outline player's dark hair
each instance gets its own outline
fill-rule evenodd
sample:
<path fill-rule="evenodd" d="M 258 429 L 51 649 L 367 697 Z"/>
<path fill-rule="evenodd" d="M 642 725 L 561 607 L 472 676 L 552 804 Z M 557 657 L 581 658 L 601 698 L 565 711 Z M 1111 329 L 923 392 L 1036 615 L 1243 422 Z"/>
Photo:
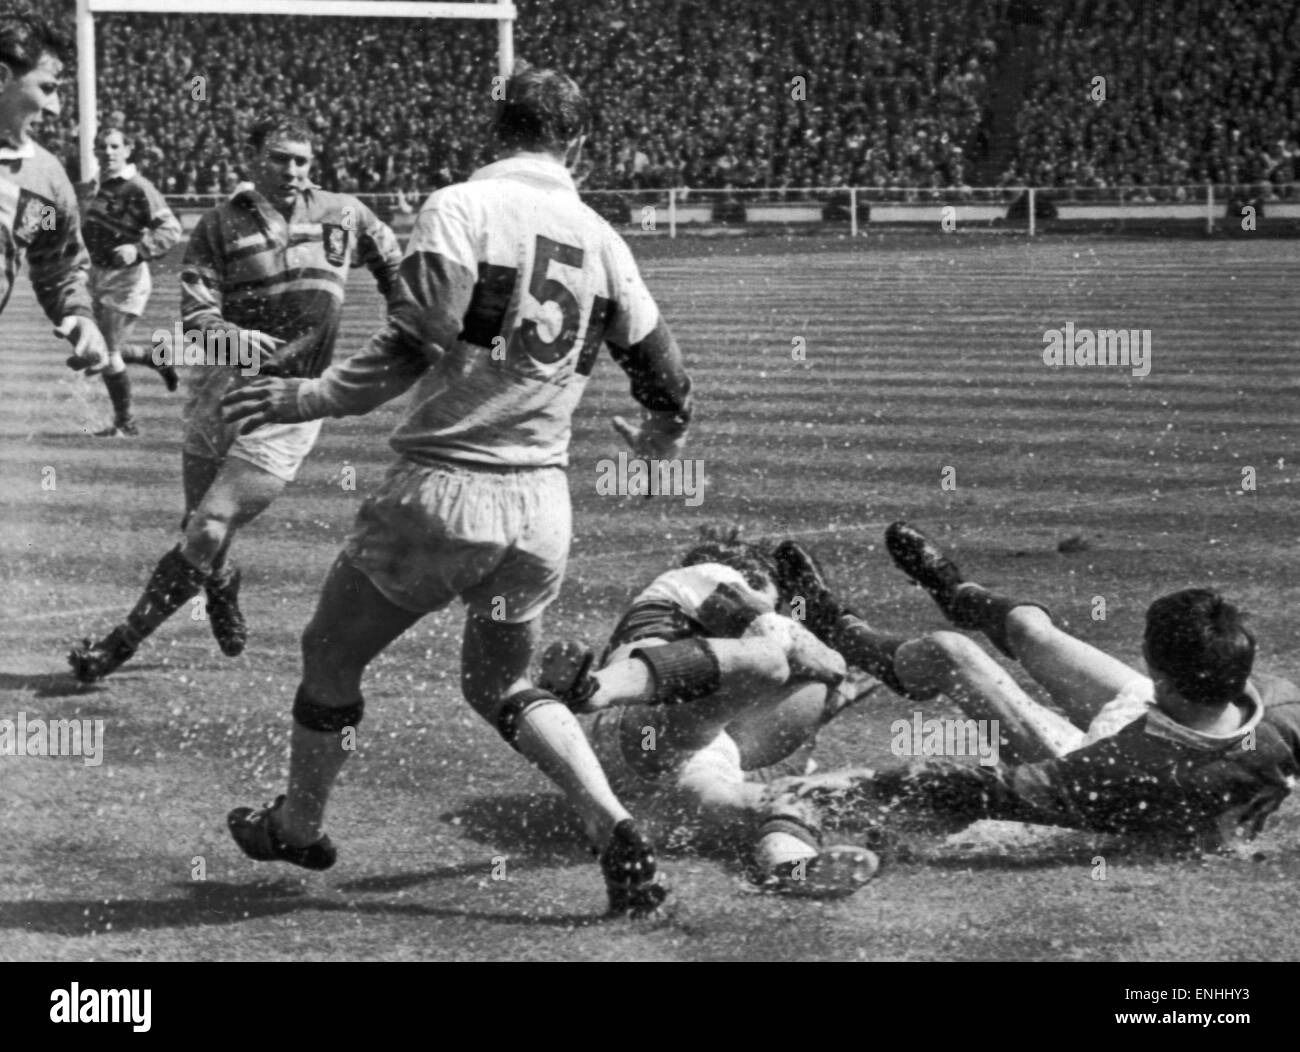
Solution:
<path fill-rule="evenodd" d="M 38 16 L 30 14 L 0 14 L 0 62 L 7 66 L 19 77 L 24 76 L 36 67 L 44 55 L 50 54 L 66 65 L 73 61 L 74 53 L 71 39 Z"/>
<path fill-rule="evenodd" d="M 307 142 L 315 154 L 316 136 L 306 121 L 294 116 L 269 118 L 258 122 L 249 131 L 248 142 L 253 151 L 260 151 L 268 142 L 278 139 L 296 142 Z"/>
<path fill-rule="evenodd" d="M 706 563 L 716 563 L 725 565 L 739 572 L 754 589 L 762 590 L 771 585 L 779 588 L 779 577 L 776 563 L 765 548 L 741 541 L 739 537 L 740 529 L 736 527 L 725 530 L 704 526 L 701 530 L 701 543 L 690 549 L 683 558 L 681 565 L 685 567 Z"/>
<path fill-rule="evenodd" d="M 122 124 L 114 124 L 116 123 L 99 128 L 95 137 L 97 143 L 109 134 L 115 132 L 122 136 L 124 143 L 129 149 L 134 150 L 135 144 L 135 136 Z"/>
<path fill-rule="evenodd" d="M 1167 677 L 1181 696 L 1191 703 L 1210 705 L 1233 700 L 1241 694 L 1252 668 L 1256 647 L 1255 637 L 1243 623 L 1241 611 L 1215 591 L 1203 588 L 1190 588 L 1159 598 L 1148 608 L 1144 640 L 1145 655 L 1151 668 Z"/>
<path fill-rule="evenodd" d="M 505 85 L 504 99 L 498 101 L 494 121 L 494 132 L 501 145 L 509 149 L 563 154 L 570 143 L 586 130 L 588 118 L 587 104 L 580 89 L 572 79 L 556 70 L 529 67 L 521 62 Z"/>

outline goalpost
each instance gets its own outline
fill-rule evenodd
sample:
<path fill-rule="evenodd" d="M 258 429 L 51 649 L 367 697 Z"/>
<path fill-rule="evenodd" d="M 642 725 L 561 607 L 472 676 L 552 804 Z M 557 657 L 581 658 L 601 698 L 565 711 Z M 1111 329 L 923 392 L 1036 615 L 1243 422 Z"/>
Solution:
<path fill-rule="evenodd" d="M 513 27 L 517 12 L 512 0 L 497 0 L 485 3 L 459 2 L 426 2 L 422 0 L 383 0 L 376 2 L 361 0 L 200 0 L 198 7 L 185 0 L 76 0 L 76 33 L 78 72 L 79 152 L 83 180 L 95 169 L 94 145 L 98 127 L 94 14 L 114 13 L 329 16 L 333 17 L 458 19 L 493 20 L 498 25 L 498 68 L 500 76 L 509 77 L 513 69 Z"/>

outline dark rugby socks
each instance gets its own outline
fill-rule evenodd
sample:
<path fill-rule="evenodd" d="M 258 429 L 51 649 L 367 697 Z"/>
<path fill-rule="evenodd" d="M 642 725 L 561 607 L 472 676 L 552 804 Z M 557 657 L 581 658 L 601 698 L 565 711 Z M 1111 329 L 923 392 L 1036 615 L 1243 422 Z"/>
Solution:
<path fill-rule="evenodd" d="M 846 661 L 876 677 L 897 693 L 906 694 L 906 690 L 898 679 L 894 666 L 894 656 L 899 647 L 907 641 L 907 637 L 892 635 L 873 629 L 862 618 L 847 613 L 836 624 L 831 636 L 830 644 L 843 656 Z"/>
<path fill-rule="evenodd" d="M 1012 610 L 1021 606 L 1034 606 L 1044 610 L 1050 616 L 1050 611 L 1038 604 L 992 592 L 982 586 L 964 582 L 957 590 L 950 604 L 951 619 L 957 626 L 982 631 L 998 650 L 1012 658 L 1016 656 L 1010 648 L 1007 632 L 1007 619 Z"/>
<path fill-rule="evenodd" d="M 124 368 L 121 372 L 115 374 L 103 373 L 103 380 L 114 409 L 114 423 L 118 425 L 131 422 L 131 386 L 128 374 Z"/>
<path fill-rule="evenodd" d="M 131 644 L 137 646 L 186 602 L 198 593 L 207 576 L 205 572 L 185 559 L 178 544 L 159 561 L 141 597 L 126 619 L 125 625 Z"/>

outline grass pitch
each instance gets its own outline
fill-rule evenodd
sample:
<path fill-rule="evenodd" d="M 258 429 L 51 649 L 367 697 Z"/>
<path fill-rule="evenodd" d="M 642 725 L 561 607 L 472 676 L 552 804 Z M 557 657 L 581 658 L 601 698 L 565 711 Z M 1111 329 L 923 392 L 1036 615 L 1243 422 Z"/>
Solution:
<path fill-rule="evenodd" d="M 664 855 L 680 901 L 672 919 L 651 926 L 601 922 L 602 881 L 561 798 L 468 709 L 457 690 L 460 611 L 429 617 L 372 666 L 359 747 L 334 794 L 328 822 L 341 862 L 324 875 L 247 862 L 227 837 L 225 811 L 282 790 L 299 634 L 357 506 L 391 460 L 385 440 L 401 405 L 327 426 L 295 485 L 236 541 L 253 639 L 243 658 L 223 659 L 203 623 L 180 611 L 123 670 L 95 688 L 77 687 L 64 664 L 68 646 L 120 619 L 175 536 L 181 509 L 178 438 L 181 401 L 147 371 L 133 371 L 143 438 L 107 441 L 88 436 L 109 416 L 101 383 L 71 375 L 24 278 L 0 323 L 5 373 L 0 389 L 1 718 L 103 720 L 103 758 L 0 756 L 0 959 L 775 960 L 1276 960 L 1300 957 L 1300 932 L 1276 920 L 1300 908 L 1300 807 L 1289 801 L 1248 857 L 1169 858 L 1112 839 L 983 823 L 957 837 L 918 833 L 913 854 L 849 900 L 820 905 L 746 894 L 735 858 L 669 846 Z M 626 602 L 708 523 L 742 523 L 751 537 L 806 537 L 872 622 L 911 633 L 941 627 L 939 612 L 890 565 L 881 541 L 885 523 L 904 516 L 935 532 L 978 577 L 1040 598 L 1085 638 L 1136 663 L 1144 608 L 1157 593 L 1208 581 L 1248 608 L 1261 641 L 1260 668 L 1300 678 L 1297 445 L 1293 242 L 960 236 L 873 235 L 857 240 L 638 241 L 642 270 L 687 353 L 699 400 L 688 456 L 705 460 L 704 500 L 600 496 L 598 463 L 620 449 L 607 417 L 633 408 L 622 373 L 605 359 L 576 418 L 570 473 L 576 536 L 564 595 L 548 615 L 548 635 L 602 640 Z M 1152 330 L 1151 372 L 1043 365 L 1044 333 L 1064 326 Z M 891 763 L 889 724 L 916 706 L 886 694 L 821 733 L 821 767 Z M 379 321 L 381 304 L 366 273 L 353 276 L 340 353 L 351 353 Z M 139 333 L 175 324 L 176 259 L 155 269 L 155 297 Z"/>

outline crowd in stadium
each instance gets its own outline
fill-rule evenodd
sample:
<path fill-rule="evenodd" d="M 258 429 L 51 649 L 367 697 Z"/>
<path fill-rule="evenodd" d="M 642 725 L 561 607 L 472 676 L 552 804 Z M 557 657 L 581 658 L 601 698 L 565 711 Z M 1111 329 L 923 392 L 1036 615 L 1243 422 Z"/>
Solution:
<path fill-rule="evenodd" d="M 786 0 L 518 0 L 517 53 L 573 72 L 596 106 L 582 174 L 584 188 L 891 186 L 959 188 L 971 183 L 1116 188 L 1139 200 L 1150 187 L 1207 183 L 1289 184 L 1296 177 L 1300 9 L 1288 0 L 1229 0 L 1209 8 L 1170 0 L 1066 0 L 1030 6 L 1015 0 L 851 0 L 825 5 Z M 113 16 L 99 19 L 100 114 L 120 111 L 141 142 L 137 161 L 165 193 L 216 193 L 239 181 L 244 131 L 258 115 L 285 105 L 311 119 L 323 135 L 317 178 L 337 190 L 420 193 L 463 177 L 484 160 L 496 42 L 491 23 L 177 16 Z M 1038 41 L 1029 90 L 1016 100 L 1016 140 L 1005 170 L 976 174 L 1011 26 L 1028 21 Z M 74 156 L 75 108 L 69 104 L 53 145 Z M 1095 77 L 1105 77 L 1105 100 L 1095 99 Z M 46 4 L 68 21 L 68 5 Z"/>

